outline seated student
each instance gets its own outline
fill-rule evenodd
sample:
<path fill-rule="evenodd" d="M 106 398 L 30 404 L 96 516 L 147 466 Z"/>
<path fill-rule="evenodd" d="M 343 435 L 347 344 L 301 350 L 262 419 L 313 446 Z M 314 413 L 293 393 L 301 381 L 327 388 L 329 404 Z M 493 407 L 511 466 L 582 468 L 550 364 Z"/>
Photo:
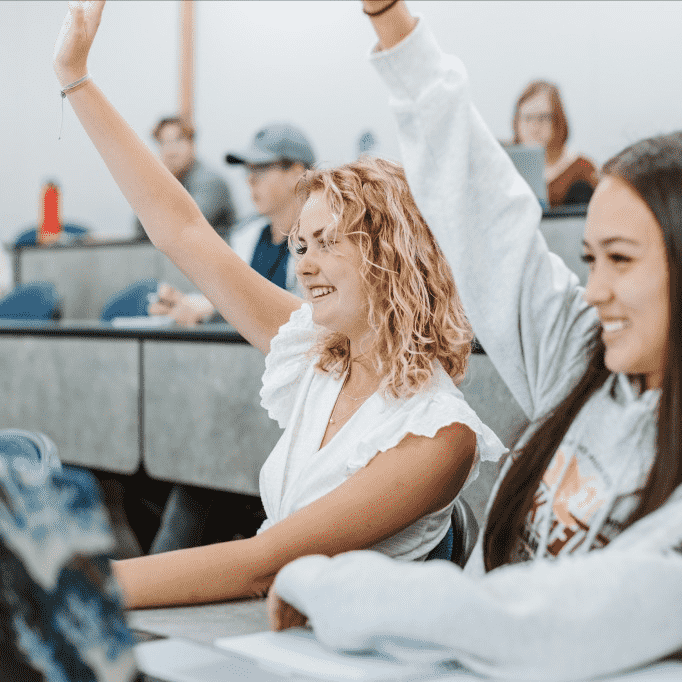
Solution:
<path fill-rule="evenodd" d="M 236 253 L 262 275 L 279 286 L 297 293 L 297 284 L 294 260 L 288 248 L 288 235 L 301 209 L 300 197 L 296 194 L 296 184 L 305 171 L 314 165 L 315 157 L 312 146 L 302 131 L 289 124 L 269 124 L 257 132 L 249 148 L 242 152 L 232 152 L 226 155 L 226 163 L 243 165 L 252 200 L 258 214 L 245 220 L 230 231 L 228 243 Z M 211 302 L 201 294 L 185 294 L 165 283 L 159 286 L 159 301 L 151 305 L 149 311 L 151 315 L 170 315 L 179 324 L 191 327 L 202 321 L 221 319 Z"/>
<path fill-rule="evenodd" d="M 196 158 L 195 141 L 195 129 L 179 117 L 174 116 L 161 119 L 154 128 L 152 134 L 159 146 L 160 157 L 167 168 L 180 182 L 194 199 L 202 213 L 212 227 L 220 234 L 226 235 L 235 221 L 236 215 L 228 185 L 222 177 Z M 148 238 L 138 218 L 135 218 L 135 238 L 146 241 Z"/>
<path fill-rule="evenodd" d="M 682 648 L 682 445 L 680 441 L 682 378 L 680 363 L 682 289 L 678 286 L 682 245 L 682 133 L 645 140 L 624 150 L 605 165 L 604 175 L 589 206 L 583 249 L 591 271 L 586 291 L 560 260 L 550 254 L 538 228 L 541 216 L 538 203 L 482 121 L 470 99 L 467 76 L 460 61 L 442 53 L 422 18 L 417 24 L 402 1 L 372 19 L 380 44 L 372 59 L 391 90 L 408 174 L 415 197 L 451 264 L 474 329 L 490 358 L 533 424 L 503 468 L 489 504 L 486 526 L 463 573 L 455 564 L 402 565 L 372 552 L 355 552 L 333 558 L 305 556 L 281 570 L 272 588 L 270 607 L 275 628 L 302 623 L 306 615 L 320 640 L 331 647 L 348 650 L 378 649 L 404 659 L 456 659 L 478 673 L 513 679 L 574 680 L 620 671 L 658 659 Z M 367 12 L 379 12 L 385 1 L 363 3 Z"/>
<path fill-rule="evenodd" d="M 296 271 L 306 302 L 255 273 L 210 227 L 192 200 L 126 124 L 87 74 L 86 58 L 98 27 L 104 3 L 71 3 L 55 49 L 54 68 L 71 105 L 156 246 L 177 263 L 251 344 L 267 355 L 261 403 L 285 431 L 261 471 L 261 494 L 268 517 L 257 537 L 117 562 L 114 568 L 129 607 L 205 602 L 265 593 L 278 569 L 294 558 L 313 553 L 336 554 L 346 550 L 370 547 L 405 561 L 425 559 L 449 531 L 454 498 L 477 474 L 479 460 L 497 461 L 505 450 L 495 435 L 479 421 L 454 384 L 464 373 L 472 336 L 446 262 L 411 197 L 401 167 L 381 159 L 361 161 L 332 170 L 307 172 L 300 186 L 306 202 L 290 238 L 297 251 Z"/>
<path fill-rule="evenodd" d="M 516 103 L 513 120 L 514 144 L 539 145 L 545 148 L 545 174 L 549 204 L 552 208 L 566 204 L 576 204 L 588 202 L 598 182 L 598 173 L 592 161 L 576 152 L 566 144 L 569 134 L 569 128 L 557 86 L 549 82 L 538 80 L 530 83 L 524 90 Z"/>

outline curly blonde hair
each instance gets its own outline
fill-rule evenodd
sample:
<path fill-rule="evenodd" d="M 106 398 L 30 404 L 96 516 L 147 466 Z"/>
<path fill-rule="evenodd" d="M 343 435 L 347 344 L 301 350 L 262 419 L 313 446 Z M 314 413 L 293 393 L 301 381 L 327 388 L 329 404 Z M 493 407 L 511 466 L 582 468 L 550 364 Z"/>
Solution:
<path fill-rule="evenodd" d="M 296 188 L 305 197 L 321 190 L 336 220 L 324 229 L 320 238 L 333 245 L 339 232 L 344 235 L 360 250 L 362 258 L 360 273 L 368 298 L 368 321 L 375 337 L 367 354 L 377 372 L 384 377 L 379 389 L 385 394 L 404 399 L 418 392 L 434 375 L 437 359 L 457 384 L 464 377 L 470 352 L 473 333 L 464 312 L 449 265 L 424 220 L 410 192 L 403 168 L 398 164 L 376 158 L 362 157 L 356 161 L 331 169 L 311 169 L 303 175 Z M 341 375 L 347 370 L 350 360 L 350 341 L 343 333 L 331 331 L 322 335 L 310 352 L 320 356 L 316 366 L 319 370 Z M 298 244 L 299 227 L 296 223 L 289 236 L 291 246 Z"/>

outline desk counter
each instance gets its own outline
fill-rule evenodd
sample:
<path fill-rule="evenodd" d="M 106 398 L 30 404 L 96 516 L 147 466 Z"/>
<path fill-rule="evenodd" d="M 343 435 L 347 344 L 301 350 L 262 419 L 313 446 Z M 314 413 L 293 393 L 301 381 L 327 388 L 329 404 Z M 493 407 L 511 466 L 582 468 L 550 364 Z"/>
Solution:
<path fill-rule="evenodd" d="M 43 431 L 58 444 L 62 462 L 130 474 L 142 465 L 153 478 L 258 496 L 260 469 L 282 433 L 259 404 L 264 357 L 227 324 L 205 325 L 195 328 L 117 328 L 108 323 L 78 320 L 57 322 L 0 322 L 0 389 L 8 398 L 0 404 L 0 423 L 3 427 Z M 471 355 L 468 373 L 460 388 L 470 405 L 509 448 L 528 422 L 488 358 L 480 352 Z M 497 470 L 495 464 L 483 463 L 479 479 L 464 494 L 480 522 Z"/>
<path fill-rule="evenodd" d="M 227 324 L 205 325 L 197 329 L 171 328 L 115 328 L 109 323 L 80 321 L 28 322 L 0 321 L 0 389 L 7 398 L 0 406 L 0 423 L 4 427 L 43 431 L 56 441 L 63 462 L 131 474 L 142 464 L 156 478 L 258 495 L 258 472 L 282 432 L 260 406 L 260 388 L 265 358 Z"/>

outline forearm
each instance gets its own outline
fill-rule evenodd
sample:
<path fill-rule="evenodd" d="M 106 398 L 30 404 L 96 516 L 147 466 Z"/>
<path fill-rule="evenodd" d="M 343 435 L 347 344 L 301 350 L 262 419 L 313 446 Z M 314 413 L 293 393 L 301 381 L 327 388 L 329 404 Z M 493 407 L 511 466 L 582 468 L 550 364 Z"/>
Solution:
<path fill-rule="evenodd" d="M 678 606 L 682 597 L 682 557 L 629 554 L 599 552 L 555 562 L 537 562 L 501 568 L 475 581 L 451 564 L 430 561 L 426 564 L 403 564 L 372 553 L 351 553 L 331 559 L 311 557 L 292 562 L 281 571 L 273 585 L 278 595 L 308 617 L 319 639 L 331 648 L 350 650 L 377 649 L 407 661 L 423 660 L 429 650 L 435 660 L 456 659 L 480 674 L 521 679 L 572 680 L 616 672 L 663 657 L 682 647 L 682 612 Z"/>
<path fill-rule="evenodd" d="M 207 224 L 196 204 L 180 183 L 140 139 L 112 105 L 93 81 L 88 82 L 68 95 L 69 101 L 84 129 L 100 154 L 117 184 L 154 244 L 162 250 L 166 250 L 166 244 L 177 239 L 184 227 Z"/>
<path fill-rule="evenodd" d="M 263 553 L 257 538 L 252 538 L 163 553 L 144 557 L 113 562 L 113 572 L 122 589 L 126 608 L 130 609 L 223 601 L 243 597 L 264 595 L 275 573 L 263 568 Z"/>

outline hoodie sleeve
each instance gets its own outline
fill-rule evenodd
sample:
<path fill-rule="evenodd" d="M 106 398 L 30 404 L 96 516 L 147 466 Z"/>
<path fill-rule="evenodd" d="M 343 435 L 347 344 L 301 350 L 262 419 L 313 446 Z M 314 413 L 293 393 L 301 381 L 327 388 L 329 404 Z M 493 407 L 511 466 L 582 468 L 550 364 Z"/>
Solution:
<path fill-rule="evenodd" d="M 352 552 L 332 558 L 317 556 L 298 559 L 280 571 L 274 588 L 281 597 L 308 616 L 319 641 L 335 650 L 362 650 L 375 649 L 408 662 L 456 660 L 479 674 L 527 680 L 574 680 L 622 671 L 657 660 L 682 648 L 682 494 L 629 528 L 604 549 L 584 554 L 499 567 L 477 580 L 449 562 L 399 563 L 373 552 Z"/>
<path fill-rule="evenodd" d="M 541 210 L 538 202 L 470 101 L 467 73 L 458 58 L 443 54 L 422 19 L 410 35 L 391 50 L 373 53 L 371 59 L 390 91 L 391 106 L 397 120 L 402 155 L 410 187 L 420 209 L 450 263 L 465 308 L 477 336 L 494 365 L 531 421 L 546 413 L 562 399 L 585 367 L 583 348 L 596 317 L 583 301 L 578 279 L 555 254 L 550 254 L 539 228 Z"/>

